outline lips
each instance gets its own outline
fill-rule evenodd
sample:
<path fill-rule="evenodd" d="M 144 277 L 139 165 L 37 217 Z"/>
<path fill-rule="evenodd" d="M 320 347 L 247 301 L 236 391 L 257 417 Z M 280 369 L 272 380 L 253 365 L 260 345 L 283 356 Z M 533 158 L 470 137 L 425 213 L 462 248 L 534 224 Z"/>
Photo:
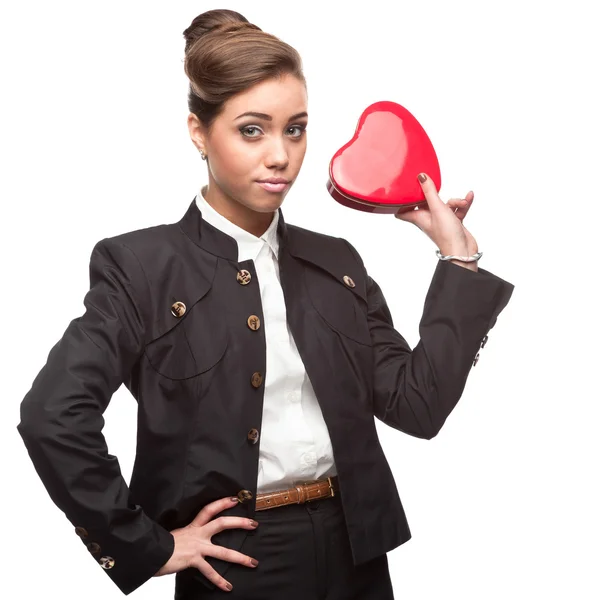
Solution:
<path fill-rule="evenodd" d="M 272 192 L 282 192 L 289 187 L 290 183 L 285 181 L 287 180 L 282 180 L 281 179 L 279 183 L 275 183 L 271 181 L 267 180 L 268 181 L 259 181 L 257 182 L 261 187 L 267 191 Z"/>
<path fill-rule="evenodd" d="M 259 184 L 260 183 L 283 184 L 288 184 L 289 182 L 290 181 L 283 178 L 266 178 L 268 179 L 258 180 Z"/>

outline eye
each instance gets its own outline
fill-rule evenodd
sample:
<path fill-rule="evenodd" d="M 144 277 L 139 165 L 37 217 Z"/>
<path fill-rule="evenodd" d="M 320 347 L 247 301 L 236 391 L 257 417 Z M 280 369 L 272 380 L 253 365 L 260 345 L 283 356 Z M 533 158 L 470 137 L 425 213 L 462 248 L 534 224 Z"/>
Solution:
<path fill-rule="evenodd" d="M 248 137 L 254 138 L 259 136 L 253 133 L 258 132 L 262 131 L 256 126 L 246 126 L 242 128 L 240 128 L 240 132 L 241 132 L 243 136 Z"/>
<path fill-rule="evenodd" d="M 302 136 L 306 129 L 306 126 L 300 125 L 295 125 L 290 127 L 286 130 L 289 132 L 290 131 L 297 130 L 297 134 L 296 135 L 292 135 L 291 137 L 298 138 Z"/>

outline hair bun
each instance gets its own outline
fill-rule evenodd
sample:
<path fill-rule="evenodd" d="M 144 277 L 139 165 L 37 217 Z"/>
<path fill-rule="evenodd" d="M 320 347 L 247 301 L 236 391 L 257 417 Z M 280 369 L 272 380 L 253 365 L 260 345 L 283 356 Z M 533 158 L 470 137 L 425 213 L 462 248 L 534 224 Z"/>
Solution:
<path fill-rule="evenodd" d="M 262 30 L 237 12 L 223 9 L 207 11 L 196 17 L 183 33 L 186 40 L 184 70 L 190 82 L 188 97 L 188 108 L 208 129 L 229 99 L 263 81 L 288 74 L 305 83 L 300 56 L 296 50 L 275 36 Z"/>
<path fill-rule="evenodd" d="M 188 28 L 184 30 L 183 35 L 186 41 L 185 51 L 187 52 L 192 44 L 209 33 L 232 33 L 246 29 L 252 29 L 262 31 L 259 27 L 251 23 L 242 15 L 235 11 L 224 9 L 217 9 L 204 12 L 196 17 L 192 22 Z"/>
<path fill-rule="evenodd" d="M 242 30 L 253 29 L 258 31 L 262 31 L 259 27 L 249 22 L 237 22 L 239 23 L 220 24 L 213 27 L 210 31 L 218 30 L 220 34 L 221 33 L 231 33 Z"/>

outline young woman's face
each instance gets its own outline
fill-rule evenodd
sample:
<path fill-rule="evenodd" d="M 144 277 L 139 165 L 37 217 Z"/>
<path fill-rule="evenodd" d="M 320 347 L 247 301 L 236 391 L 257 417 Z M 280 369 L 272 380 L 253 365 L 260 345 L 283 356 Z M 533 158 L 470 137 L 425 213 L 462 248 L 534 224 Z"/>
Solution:
<path fill-rule="evenodd" d="M 207 195 L 227 213 L 237 209 L 255 211 L 259 213 L 271 213 L 279 208 L 299 172 L 306 152 L 307 94 L 304 83 L 290 74 L 280 78 L 264 81 L 227 101 L 222 112 L 214 121 L 210 133 L 205 132 L 192 114 L 188 120 L 193 141 L 208 156 L 209 184 Z M 288 184 L 274 184 L 260 183 L 270 179 L 284 179 Z"/>

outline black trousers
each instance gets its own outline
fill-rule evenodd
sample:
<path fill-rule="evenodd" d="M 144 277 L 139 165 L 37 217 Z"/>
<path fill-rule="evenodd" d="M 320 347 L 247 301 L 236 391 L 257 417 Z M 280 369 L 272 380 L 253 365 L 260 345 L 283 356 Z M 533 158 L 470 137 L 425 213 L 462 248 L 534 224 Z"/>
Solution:
<path fill-rule="evenodd" d="M 386 553 L 360 566 L 354 566 L 344 520 L 342 505 L 338 495 L 334 497 L 305 503 L 289 505 L 257 512 L 255 518 L 261 524 L 245 540 L 241 552 L 260 561 L 258 567 L 252 568 L 233 563 L 225 573 L 225 579 L 233 585 L 232 591 L 228 592 L 215 588 L 211 590 L 196 578 L 176 578 L 175 600 L 200 600 L 230 597 L 239 600 L 345 600 L 394 600 Z"/>

